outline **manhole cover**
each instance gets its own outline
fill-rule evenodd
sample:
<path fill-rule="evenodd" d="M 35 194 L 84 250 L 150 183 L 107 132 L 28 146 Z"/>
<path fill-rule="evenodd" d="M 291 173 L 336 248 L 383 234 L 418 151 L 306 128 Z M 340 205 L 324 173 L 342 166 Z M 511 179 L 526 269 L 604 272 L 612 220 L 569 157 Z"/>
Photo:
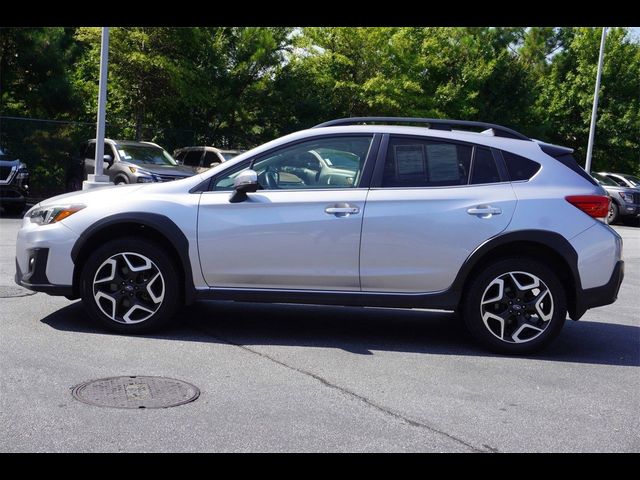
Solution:
<path fill-rule="evenodd" d="M 88 404 L 105 407 L 138 409 L 151 408 L 166 408 L 181 405 L 196 400 L 200 394 L 200 390 L 195 386 L 183 381 L 164 377 L 142 376 L 122 376 L 88 381 L 72 388 L 72 395 L 78 400 Z"/>
<path fill-rule="evenodd" d="M 38 292 L 32 291 L 16 285 L 14 286 L 0 286 L 0 298 L 19 297 L 33 295 Z"/>

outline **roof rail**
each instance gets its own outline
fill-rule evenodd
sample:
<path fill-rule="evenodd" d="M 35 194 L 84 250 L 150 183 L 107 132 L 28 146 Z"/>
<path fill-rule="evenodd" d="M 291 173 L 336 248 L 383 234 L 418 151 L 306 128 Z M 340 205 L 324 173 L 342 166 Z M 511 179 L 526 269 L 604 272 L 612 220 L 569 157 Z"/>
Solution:
<path fill-rule="evenodd" d="M 460 120 L 441 119 L 404 117 L 351 117 L 332 120 L 317 125 L 311 128 L 320 128 L 343 125 L 351 125 L 359 123 L 379 122 L 390 123 L 419 123 L 428 124 L 428 128 L 440 130 L 452 130 L 452 127 L 468 127 L 483 128 L 490 131 L 495 136 L 531 141 L 531 139 L 520 133 L 509 128 L 494 124 L 484 122 Z"/>

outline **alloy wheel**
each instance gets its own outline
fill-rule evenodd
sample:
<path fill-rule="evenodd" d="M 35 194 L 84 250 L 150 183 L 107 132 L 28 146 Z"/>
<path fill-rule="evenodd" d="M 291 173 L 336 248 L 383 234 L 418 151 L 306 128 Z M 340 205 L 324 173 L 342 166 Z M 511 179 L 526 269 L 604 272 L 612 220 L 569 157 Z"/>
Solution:
<path fill-rule="evenodd" d="M 145 256 L 138 253 L 122 252 L 111 256 L 98 267 L 93 279 L 93 294 L 95 302 L 104 315 L 117 323 L 132 324 L 143 322 L 152 317 L 162 305 L 165 294 L 165 281 L 160 270 L 155 263 Z"/>
<path fill-rule="evenodd" d="M 513 271 L 501 275 L 491 281 L 484 291 L 480 307 L 482 319 L 487 330 L 494 336 L 504 342 L 519 344 L 529 342 L 540 336 L 547 329 L 554 314 L 554 299 L 548 286 L 537 276 L 523 271 Z"/>

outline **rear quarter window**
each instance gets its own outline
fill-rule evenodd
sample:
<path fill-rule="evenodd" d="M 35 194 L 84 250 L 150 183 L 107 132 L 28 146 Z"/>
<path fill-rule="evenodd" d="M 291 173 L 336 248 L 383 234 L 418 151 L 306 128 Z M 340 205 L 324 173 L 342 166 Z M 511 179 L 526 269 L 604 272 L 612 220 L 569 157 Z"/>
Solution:
<path fill-rule="evenodd" d="M 540 164 L 536 162 L 518 155 L 508 152 L 502 151 L 503 158 L 511 181 L 517 181 L 528 180 L 534 176 L 540 169 Z"/>

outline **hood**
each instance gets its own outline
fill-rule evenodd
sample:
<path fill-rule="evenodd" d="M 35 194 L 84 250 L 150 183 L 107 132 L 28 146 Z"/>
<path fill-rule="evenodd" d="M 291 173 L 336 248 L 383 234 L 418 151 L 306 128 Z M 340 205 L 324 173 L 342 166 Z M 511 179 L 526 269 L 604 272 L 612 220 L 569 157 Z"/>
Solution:
<path fill-rule="evenodd" d="M 14 160 L 0 160 L 0 166 L 3 167 L 7 167 L 11 168 L 15 166 L 19 166 L 22 162 L 20 160 L 16 159 Z"/>
<path fill-rule="evenodd" d="M 46 206 L 64 204 L 80 204 L 90 202 L 98 202 L 102 201 L 107 202 L 112 201 L 115 194 L 119 197 L 132 193 L 147 186 L 143 184 L 133 184 L 131 185 L 112 185 L 89 190 L 76 191 L 49 198 L 39 203 L 34 207 L 42 206 Z M 117 192 L 112 189 L 117 189 Z"/>
<path fill-rule="evenodd" d="M 196 168 L 188 166 L 180 165 L 162 165 L 142 163 L 143 164 L 131 164 L 139 169 L 160 175 L 183 176 L 192 176 L 199 172 L 197 172 Z"/>
<path fill-rule="evenodd" d="M 603 188 L 608 192 L 616 192 L 631 193 L 629 194 L 635 193 L 639 193 L 640 189 L 636 188 L 621 186 L 599 185 Z"/>

